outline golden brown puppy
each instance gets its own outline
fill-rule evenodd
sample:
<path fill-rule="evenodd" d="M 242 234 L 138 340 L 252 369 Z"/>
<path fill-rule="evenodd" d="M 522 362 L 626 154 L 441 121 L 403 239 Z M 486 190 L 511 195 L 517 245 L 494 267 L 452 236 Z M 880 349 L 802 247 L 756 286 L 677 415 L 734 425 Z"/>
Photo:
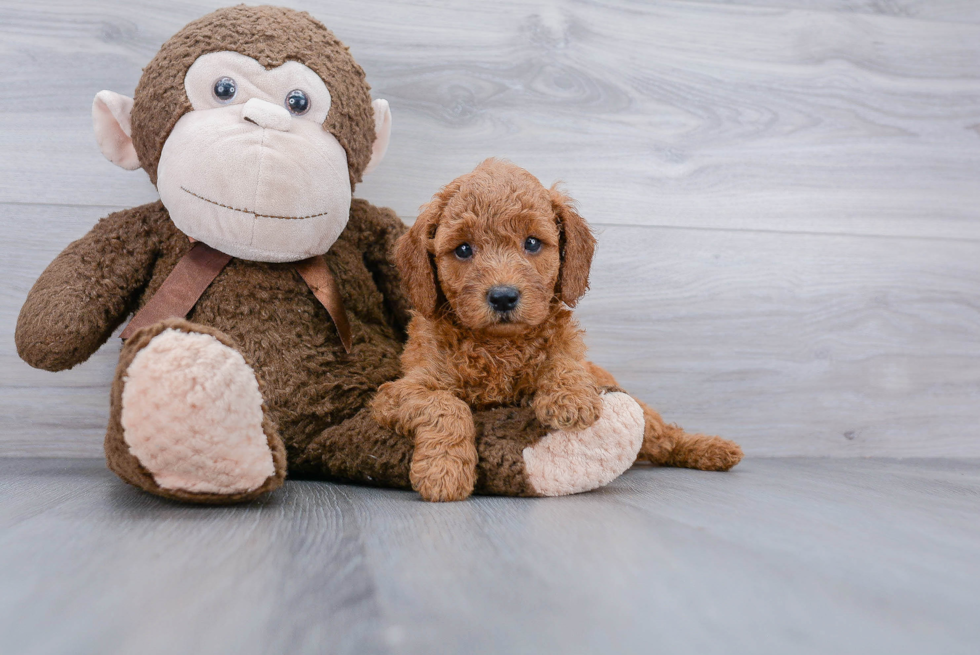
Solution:
<path fill-rule="evenodd" d="M 595 240 L 584 219 L 576 213 L 569 198 L 556 188 L 546 189 L 532 174 L 508 162 L 488 158 L 473 171 L 449 183 L 426 205 L 413 227 L 397 242 L 396 262 L 415 309 L 402 362 L 404 378 L 382 385 L 372 405 L 377 421 L 416 438 L 411 471 L 412 486 L 428 501 L 464 500 L 473 491 L 477 460 L 472 408 L 531 404 L 540 423 L 554 428 L 576 430 L 591 426 L 601 414 L 600 386 L 616 386 L 612 375 L 588 361 L 582 335 L 569 310 L 586 291 Z M 715 437 L 688 434 L 675 426 L 666 426 L 656 412 L 641 403 L 647 423 L 640 458 L 654 463 L 725 471 L 742 458 L 738 445 Z"/>

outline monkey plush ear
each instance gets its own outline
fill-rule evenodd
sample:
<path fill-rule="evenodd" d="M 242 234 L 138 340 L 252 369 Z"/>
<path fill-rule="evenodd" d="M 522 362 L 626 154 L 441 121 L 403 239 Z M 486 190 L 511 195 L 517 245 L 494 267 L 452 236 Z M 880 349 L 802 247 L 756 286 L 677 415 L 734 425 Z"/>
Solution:
<path fill-rule="evenodd" d="M 375 139 L 372 149 L 372 155 L 370 160 L 364 171 L 364 174 L 370 173 L 380 164 L 386 153 L 390 139 L 392 119 L 388 101 L 381 99 L 373 101 L 372 106 L 374 111 L 375 127 Z"/>
<path fill-rule="evenodd" d="M 96 139 L 103 154 L 109 161 L 127 170 L 135 170 L 141 167 L 131 136 L 131 114 L 134 102 L 132 98 L 104 90 L 97 94 L 93 103 L 93 121 Z"/>
<path fill-rule="evenodd" d="M 594 253 L 596 241 L 588 224 L 576 211 L 570 198 L 560 191 L 555 184 L 551 189 L 552 205 L 560 231 L 561 266 L 559 276 L 559 292 L 562 301 L 570 307 L 574 307 L 579 299 L 587 291 L 589 283 L 589 274 Z"/>

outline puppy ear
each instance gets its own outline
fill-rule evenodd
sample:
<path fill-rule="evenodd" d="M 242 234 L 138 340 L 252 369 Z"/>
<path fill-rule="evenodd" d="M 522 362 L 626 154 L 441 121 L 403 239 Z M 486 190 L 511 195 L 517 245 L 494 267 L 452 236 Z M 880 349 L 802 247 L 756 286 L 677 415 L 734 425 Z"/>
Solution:
<path fill-rule="evenodd" d="M 595 248 L 596 241 L 588 224 L 576 211 L 570 198 L 558 189 L 557 184 L 551 188 L 552 205 L 560 233 L 561 268 L 559 273 L 558 292 L 562 302 L 573 308 L 589 287 L 589 274 Z"/>
<path fill-rule="evenodd" d="M 409 231 L 399 238 L 395 250 L 395 261 L 402 279 L 403 284 L 416 311 L 426 317 L 431 317 L 435 311 L 439 293 L 435 266 L 429 248 L 430 242 L 434 237 L 441 216 L 449 199 L 458 191 L 459 185 L 452 182 L 437 193 L 429 203 L 423 206 L 418 218 Z"/>

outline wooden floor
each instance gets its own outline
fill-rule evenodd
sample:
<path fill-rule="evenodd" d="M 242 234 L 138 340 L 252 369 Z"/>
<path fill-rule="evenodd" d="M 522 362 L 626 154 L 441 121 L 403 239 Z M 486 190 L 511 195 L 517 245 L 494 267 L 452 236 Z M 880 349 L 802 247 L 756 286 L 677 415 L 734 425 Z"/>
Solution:
<path fill-rule="evenodd" d="M 423 504 L 411 493 L 309 482 L 291 482 L 265 502 L 234 508 L 198 508 L 166 502 L 124 485 L 95 460 L 0 459 L 0 631 L 4 654 L 229 653 L 548 653 L 971 654 L 980 649 L 980 460 L 750 459 L 728 475 L 655 468 L 633 469 L 607 489 L 576 497 L 534 500 L 482 498 L 450 505 Z"/>

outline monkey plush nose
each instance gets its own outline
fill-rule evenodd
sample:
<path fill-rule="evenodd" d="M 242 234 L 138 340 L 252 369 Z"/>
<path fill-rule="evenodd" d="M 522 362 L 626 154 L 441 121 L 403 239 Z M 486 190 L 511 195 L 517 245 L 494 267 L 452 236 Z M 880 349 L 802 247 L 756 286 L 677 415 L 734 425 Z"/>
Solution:
<path fill-rule="evenodd" d="M 520 293 L 517 288 L 510 286 L 494 286 L 488 291 L 487 300 L 492 309 L 502 313 L 512 310 L 518 304 L 520 297 Z"/>
<path fill-rule="evenodd" d="M 242 118 L 261 127 L 285 132 L 290 130 L 291 116 L 287 108 L 256 98 L 251 98 L 242 107 Z"/>

